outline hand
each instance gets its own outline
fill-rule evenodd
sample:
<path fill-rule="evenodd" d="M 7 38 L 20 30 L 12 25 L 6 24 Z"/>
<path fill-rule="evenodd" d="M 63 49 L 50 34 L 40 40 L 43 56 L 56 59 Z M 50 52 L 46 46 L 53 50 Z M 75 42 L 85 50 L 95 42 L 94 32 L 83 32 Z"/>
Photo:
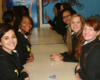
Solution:
<path fill-rule="evenodd" d="M 55 54 L 51 54 L 50 57 L 53 61 L 61 61 L 63 58 L 61 55 Z"/>
<path fill-rule="evenodd" d="M 52 30 L 53 26 L 52 27 L 51 25 L 50 30 Z"/>
<path fill-rule="evenodd" d="M 32 52 L 30 52 L 29 56 L 32 57 L 34 57 Z"/>
<path fill-rule="evenodd" d="M 76 73 L 76 79 L 78 80 L 82 80 L 79 75 L 80 74 Z"/>
<path fill-rule="evenodd" d="M 29 59 L 25 62 L 27 63 L 31 62 L 35 59 L 32 57 L 26 59 Z"/>
<path fill-rule="evenodd" d="M 29 76 L 29 72 L 24 68 L 21 72 L 21 73 L 24 72 L 26 72 Z"/>
<path fill-rule="evenodd" d="M 29 79 L 31 78 L 27 77 L 23 80 L 31 80 Z"/>
<path fill-rule="evenodd" d="M 50 20 L 48 15 L 45 13 L 45 18 L 48 22 Z"/>
<path fill-rule="evenodd" d="M 78 64 L 76 68 L 76 72 L 78 69 L 81 69 L 80 65 Z"/>

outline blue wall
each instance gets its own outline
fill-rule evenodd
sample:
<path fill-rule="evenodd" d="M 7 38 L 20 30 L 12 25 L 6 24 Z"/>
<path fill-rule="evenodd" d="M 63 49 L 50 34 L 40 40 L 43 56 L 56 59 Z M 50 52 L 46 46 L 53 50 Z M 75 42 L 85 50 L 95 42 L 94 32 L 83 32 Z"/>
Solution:
<path fill-rule="evenodd" d="M 80 3 L 84 5 L 84 9 L 80 10 L 78 9 L 76 5 L 72 6 L 75 11 L 79 14 L 80 14 L 85 18 L 90 17 L 92 14 L 94 16 L 98 14 L 100 15 L 100 0 L 79 0 L 79 4 Z M 61 0 L 59 0 L 53 3 L 49 3 L 46 7 L 43 7 L 43 23 L 47 23 L 47 21 L 44 16 L 45 14 L 45 10 L 48 16 L 49 16 L 52 21 L 54 17 L 53 8 L 56 3 L 61 2 Z M 49 0 L 51 1 L 53 0 Z M 45 4 L 44 2 L 43 4 Z"/>
<path fill-rule="evenodd" d="M 10 10 L 13 6 L 24 5 L 28 7 L 29 13 L 32 19 L 33 19 L 35 29 L 37 26 L 38 28 L 37 21 L 37 13 L 36 0 L 6 0 L 7 10 Z M 32 3 L 32 9 L 31 7 L 32 11 L 31 13 L 30 8 L 30 7 Z"/>

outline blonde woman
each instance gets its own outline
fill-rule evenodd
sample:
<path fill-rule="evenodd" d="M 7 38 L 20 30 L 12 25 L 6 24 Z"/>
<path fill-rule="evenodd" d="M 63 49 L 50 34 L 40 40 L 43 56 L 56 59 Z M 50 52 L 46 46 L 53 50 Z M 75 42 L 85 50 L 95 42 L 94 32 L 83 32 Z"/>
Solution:
<path fill-rule="evenodd" d="M 84 18 L 79 14 L 74 14 L 71 18 L 69 22 L 69 25 L 67 31 L 67 42 L 66 40 L 67 44 L 67 52 L 62 53 L 58 54 L 51 54 L 50 57 L 53 61 L 61 61 L 62 60 L 66 62 L 76 62 L 78 61 L 74 59 L 74 50 L 78 40 L 78 37 L 80 37 L 82 30 L 82 28 L 84 24 Z"/>

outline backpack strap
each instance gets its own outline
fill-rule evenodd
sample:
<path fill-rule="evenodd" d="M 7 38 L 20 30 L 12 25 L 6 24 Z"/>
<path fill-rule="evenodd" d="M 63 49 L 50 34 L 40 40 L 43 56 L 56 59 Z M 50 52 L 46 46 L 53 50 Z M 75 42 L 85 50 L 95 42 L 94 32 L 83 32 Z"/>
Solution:
<path fill-rule="evenodd" d="M 99 44 L 100 46 L 100 43 L 97 43 L 93 45 L 86 54 L 84 61 L 84 67 L 87 72 L 87 69 L 85 64 L 86 58 L 90 51 L 93 47 Z"/>

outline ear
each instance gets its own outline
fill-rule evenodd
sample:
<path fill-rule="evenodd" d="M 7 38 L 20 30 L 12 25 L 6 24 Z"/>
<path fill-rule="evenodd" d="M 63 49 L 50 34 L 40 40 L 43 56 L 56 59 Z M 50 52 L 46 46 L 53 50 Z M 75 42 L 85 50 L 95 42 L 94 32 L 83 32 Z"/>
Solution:
<path fill-rule="evenodd" d="M 1 41 L 0 44 L 1 45 L 2 45 Z"/>
<path fill-rule="evenodd" d="M 100 35 L 100 29 L 97 33 L 97 36 Z"/>

